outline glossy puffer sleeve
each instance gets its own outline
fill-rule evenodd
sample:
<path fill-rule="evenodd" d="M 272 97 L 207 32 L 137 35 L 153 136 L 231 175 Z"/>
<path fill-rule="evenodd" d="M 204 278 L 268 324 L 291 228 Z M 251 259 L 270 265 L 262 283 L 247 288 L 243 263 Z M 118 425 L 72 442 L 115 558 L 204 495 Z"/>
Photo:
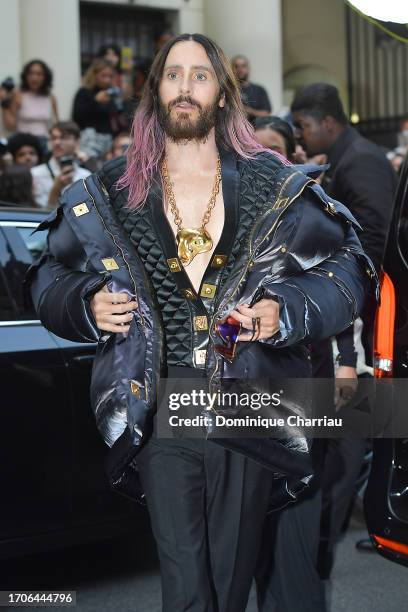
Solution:
<path fill-rule="evenodd" d="M 367 293 L 371 287 L 378 294 L 378 283 L 372 263 L 363 252 L 353 229 L 349 228 L 344 246 L 329 258 L 318 265 L 301 274 L 293 276 L 282 282 L 263 283 L 263 296 L 278 299 L 280 309 L 280 331 L 271 338 L 261 341 L 277 347 L 284 347 L 300 343 L 322 340 L 341 332 L 353 323 L 362 310 Z"/>
<path fill-rule="evenodd" d="M 25 281 L 26 289 L 30 292 L 34 307 L 40 320 L 46 328 L 61 337 L 76 342 L 95 342 L 100 338 L 101 333 L 96 326 L 91 310 L 89 300 L 108 280 L 109 274 L 103 275 L 99 273 L 77 269 L 86 267 L 86 259 L 81 245 L 70 228 L 60 211 L 55 211 L 36 229 L 40 230 L 49 229 L 46 249 L 39 259 L 28 270 Z"/>

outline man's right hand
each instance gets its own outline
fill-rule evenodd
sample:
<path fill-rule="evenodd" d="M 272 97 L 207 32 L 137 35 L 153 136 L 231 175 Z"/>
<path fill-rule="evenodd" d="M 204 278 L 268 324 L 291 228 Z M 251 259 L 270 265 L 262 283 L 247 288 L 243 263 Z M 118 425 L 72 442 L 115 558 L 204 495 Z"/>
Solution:
<path fill-rule="evenodd" d="M 52 206 L 56 205 L 63 189 L 72 183 L 74 179 L 74 168 L 71 166 L 67 166 L 69 167 L 64 168 L 62 172 L 55 178 L 52 188 L 49 194 L 48 201 L 48 205 Z"/>
<path fill-rule="evenodd" d="M 74 178 L 74 170 L 73 166 L 69 166 L 65 168 L 64 168 L 60 174 L 56 177 L 55 182 L 56 187 L 58 187 L 60 191 L 61 190 L 65 187 L 72 183 Z"/>
<path fill-rule="evenodd" d="M 107 104 L 111 99 L 111 97 L 107 90 L 100 90 L 95 96 L 95 100 L 99 103 L 103 104 Z"/>
<path fill-rule="evenodd" d="M 91 309 L 98 328 L 103 331 L 118 333 L 125 333 L 129 331 L 130 323 L 133 318 L 133 311 L 138 307 L 137 302 L 133 300 L 129 301 L 129 296 L 125 293 L 111 293 L 105 285 L 102 289 L 95 293 L 90 302 Z"/>

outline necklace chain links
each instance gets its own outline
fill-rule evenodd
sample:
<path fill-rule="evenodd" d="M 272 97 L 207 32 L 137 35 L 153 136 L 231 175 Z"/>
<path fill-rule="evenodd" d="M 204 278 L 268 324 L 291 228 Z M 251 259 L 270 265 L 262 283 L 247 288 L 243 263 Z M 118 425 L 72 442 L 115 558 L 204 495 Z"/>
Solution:
<path fill-rule="evenodd" d="M 182 230 L 182 219 L 179 210 L 177 206 L 173 189 L 173 184 L 170 178 L 168 170 L 166 158 L 163 158 L 161 165 L 161 169 L 165 190 L 165 196 L 170 206 L 171 211 L 174 217 L 174 222 L 178 229 Z M 216 173 L 212 193 L 208 203 L 207 208 L 203 216 L 202 222 L 200 227 L 203 228 L 207 225 L 210 219 L 212 211 L 215 205 L 217 196 L 218 195 L 221 181 L 221 163 L 219 155 L 217 161 Z"/>
<path fill-rule="evenodd" d="M 173 189 L 173 184 L 170 179 L 166 158 L 164 157 L 161 163 L 161 170 L 166 200 L 169 204 L 174 218 L 174 222 L 178 230 L 176 238 L 178 247 L 178 255 L 183 265 L 189 265 L 196 255 L 210 251 L 213 247 L 213 242 L 209 233 L 205 228 L 210 219 L 212 211 L 215 205 L 217 196 L 219 192 L 222 175 L 220 158 L 218 155 L 216 173 L 212 193 L 202 219 L 200 228 L 183 228 L 181 215 L 177 206 Z"/>

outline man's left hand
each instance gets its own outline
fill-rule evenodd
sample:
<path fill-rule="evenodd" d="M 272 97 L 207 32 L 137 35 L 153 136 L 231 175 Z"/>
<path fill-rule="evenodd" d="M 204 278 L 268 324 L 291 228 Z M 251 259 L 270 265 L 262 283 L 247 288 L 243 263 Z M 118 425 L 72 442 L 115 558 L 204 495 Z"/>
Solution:
<path fill-rule="evenodd" d="M 237 306 L 237 309 L 232 311 L 229 315 L 241 323 L 243 329 L 248 330 L 240 333 L 238 340 L 246 342 L 269 338 L 275 334 L 279 329 L 279 305 L 275 300 L 269 299 L 262 299 L 251 307 L 244 305 Z"/>

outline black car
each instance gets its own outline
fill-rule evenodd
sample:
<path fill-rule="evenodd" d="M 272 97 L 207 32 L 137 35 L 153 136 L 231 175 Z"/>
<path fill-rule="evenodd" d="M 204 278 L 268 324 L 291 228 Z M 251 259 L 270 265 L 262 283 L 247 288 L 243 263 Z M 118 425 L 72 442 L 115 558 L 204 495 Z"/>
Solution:
<path fill-rule="evenodd" d="M 109 489 L 103 466 L 106 447 L 97 430 L 89 403 L 89 385 L 95 345 L 75 343 L 60 338 L 44 329 L 23 293 L 22 281 L 29 266 L 42 251 L 46 238 L 46 232 L 31 233 L 47 214 L 36 210 L 0 206 L 0 395 L 1 399 L 0 492 L 0 558 L 42 550 L 54 546 L 73 544 L 86 540 L 124 534 L 132 530 L 149 529 L 146 509 L 116 494 Z"/>
<path fill-rule="evenodd" d="M 365 511 L 368 530 L 373 543 L 380 554 L 399 563 L 408 565 L 408 438 L 402 437 L 395 439 L 379 439 L 374 442 L 373 463 L 365 497 Z M 395 324 L 390 326 L 390 352 L 389 359 L 379 359 L 377 373 L 387 378 L 391 376 L 390 382 L 394 383 L 394 397 L 402 414 L 408 411 L 408 398 L 400 387 L 407 388 L 401 379 L 408 379 L 408 158 L 401 173 L 384 262 L 384 269 L 393 283 L 395 295 Z M 392 307 L 389 314 L 383 321 L 384 328 L 392 322 Z M 383 328 L 382 333 L 387 330 Z"/>

